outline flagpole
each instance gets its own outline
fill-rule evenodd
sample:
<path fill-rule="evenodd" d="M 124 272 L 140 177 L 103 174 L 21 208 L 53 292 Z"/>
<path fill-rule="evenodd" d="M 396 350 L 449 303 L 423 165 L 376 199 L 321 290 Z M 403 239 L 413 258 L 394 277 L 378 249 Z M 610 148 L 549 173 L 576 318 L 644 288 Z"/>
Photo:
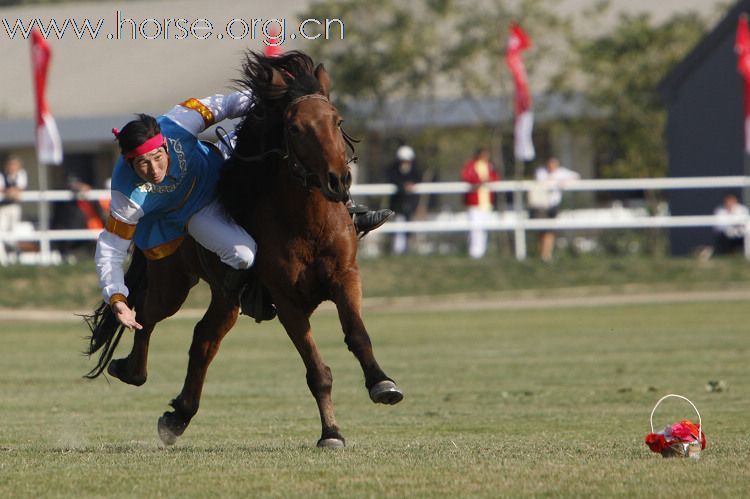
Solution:
<path fill-rule="evenodd" d="M 32 32 L 31 44 L 32 76 L 35 90 L 36 104 L 36 141 L 39 196 L 38 207 L 38 225 L 40 252 L 40 264 L 47 265 L 52 264 L 49 232 L 50 226 L 50 214 L 49 203 L 47 199 L 48 181 L 48 164 L 62 164 L 62 148 L 59 134 L 55 122 L 48 109 L 45 96 L 46 77 L 49 63 L 51 59 L 51 51 L 45 40 L 37 28 Z"/>
<path fill-rule="evenodd" d="M 51 246 L 49 237 L 50 219 L 49 203 L 46 198 L 48 188 L 47 165 L 37 160 L 39 190 L 38 213 L 38 224 L 40 251 L 40 259 L 39 263 L 43 265 L 51 265 Z"/>
<path fill-rule="evenodd" d="M 513 203 L 516 220 L 514 235 L 515 255 L 517 260 L 522 261 L 527 257 L 526 234 L 524 219 L 523 192 L 521 185 L 524 161 L 532 161 L 535 155 L 532 136 L 533 118 L 530 93 L 528 86 L 526 73 L 521 55 L 523 51 L 531 47 L 531 39 L 517 23 L 511 23 L 506 53 L 506 62 L 513 77 L 515 90 L 514 109 L 514 170 L 515 184 L 513 194 Z"/>
<path fill-rule="evenodd" d="M 514 238 L 515 256 L 517 260 L 521 261 L 525 260 L 527 255 L 526 238 L 526 232 L 523 223 L 523 200 L 522 196 L 523 192 L 521 188 L 522 172 L 522 162 L 517 158 L 515 158 L 514 165 L 514 176 L 515 184 L 513 194 L 513 205 L 516 222 L 514 232 Z"/>

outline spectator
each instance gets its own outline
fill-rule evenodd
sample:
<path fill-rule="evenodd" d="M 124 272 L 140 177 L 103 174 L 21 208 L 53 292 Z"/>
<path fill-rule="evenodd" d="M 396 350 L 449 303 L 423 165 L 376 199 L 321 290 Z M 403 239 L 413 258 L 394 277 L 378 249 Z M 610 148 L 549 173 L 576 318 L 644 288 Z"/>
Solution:
<path fill-rule="evenodd" d="M 469 255 L 476 259 L 484 256 L 487 248 L 487 230 L 476 226 L 490 220 L 490 216 L 494 205 L 494 194 L 487 188 L 486 183 L 499 180 L 499 176 L 491 162 L 488 149 L 479 147 L 472 159 L 463 164 L 461 175 L 462 180 L 472 184 L 472 190 L 466 194 L 465 199 L 469 220 L 473 227 L 469 234 Z"/>
<path fill-rule="evenodd" d="M 0 193 L 4 197 L 0 203 L 0 232 L 8 233 L 12 233 L 21 220 L 21 207 L 19 203 L 21 192 L 27 188 L 28 180 L 26 172 L 19 157 L 12 155 L 5 160 L 2 171 L 0 174 Z"/>
<path fill-rule="evenodd" d="M 719 220 L 714 228 L 715 233 L 714 254 L 719 255 L 729 254 L 740 251 L 744 248 L 744 240 L 747 227 L 746 224 L 731 221 L 731 218 L 742 216 L 748 217 L 749 211 L 747 207 L 739 203 L 737 196 L 732 193 L 726 193 L 723 197 L 722 204 L 715 209 L 714 214 Z"/>
<path fill-rule="evenodd" d="M 562 201 L 562 189 L 567 182 L 579 179 L 580 175 L 576 172 L 560 165 L 559 159 L 551 156 L 544 166 L 540 166 L 535 173 L 535 179 L 538 183 L 537 187 L 529 192 L 529 206 L 531 210 L 531 218 L 556 218 Z M 539 251 L 542 260 L 548 262 L 552 260 L 555 240 L 555 233 L 551 231 L 544 231 L 540 234 Z"/>
<path fill-rule="evenodd" d="M 387 170 L 387 182 L 397 185 L 397 191 L 391 198 L 390 207 L 396 214 L 395 221 L 401 221 L 411 220 L 419 204 L 419 197 L 414 194 L 414 185 L 422 181 L 422 173 L 415 161 L 415 152 L 409 145 L 403 145 L 397 149 L 396 159 Z M 406 232 L 394 234 L 393 243 L 393 253 L 398 255 L 406 253 L 408 246 L 408 237 Z"/>

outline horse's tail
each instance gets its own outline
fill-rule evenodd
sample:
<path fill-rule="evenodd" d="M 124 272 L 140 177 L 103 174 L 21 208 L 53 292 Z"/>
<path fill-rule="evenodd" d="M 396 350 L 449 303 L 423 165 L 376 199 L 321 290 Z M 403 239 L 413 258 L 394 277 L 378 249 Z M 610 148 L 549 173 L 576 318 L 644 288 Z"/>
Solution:
<path fill-rule="evenodd" d="M 91 379 L 98 377 L 105 370 L 112 358 L 118 344 L 125 329 L 117 320 L 107 302 L 102 302 L 91 315 L 85 315 L 84 318 L 91 332 L 88 349 L 84 354 L 90 356 L 102 349 L 96 366 L 87 373 L 84 377 Z M 138 248 L 134 248 L 130 264 L 125 276 L 125 283 L 129 291 L 129 302 L 138 309 L 142 306 L 147 286 L 146 258 Z"/>

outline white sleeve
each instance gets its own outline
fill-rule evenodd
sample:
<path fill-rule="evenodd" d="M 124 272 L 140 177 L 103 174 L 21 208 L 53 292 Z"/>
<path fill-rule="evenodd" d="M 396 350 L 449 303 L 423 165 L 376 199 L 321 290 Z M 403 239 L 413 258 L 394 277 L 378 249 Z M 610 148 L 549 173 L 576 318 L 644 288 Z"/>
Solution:
<path fill-rule="evenodd" d="M 106 230 L 102 231 L 98 239 L 95 256 L 95 262 L 100 285 L 105 301 L 109 303 L 113 295 L 121 294 L 127 297 L 129 293 L 124 281 L 123 265 L 138 221 L 144 214 L 143 209 L 136 203 L 120 192 L 113 189 L 111 193 L 110 212 L 110 220 L 108 220 Z"/>
<path fill-rule="evenodd" d="M 28 183 L 28 176 L 26 171 L 22 169 L 17 172 L 16 183 L 16 185 L 19 190 L 23 190 L 27 189 Z"/>
<path fill-rule="evenodd" d="M 576 180 L 580 179 L 580 174 L 573 170 L 561 166 L 556 170 L 554 175 L 557 181 L 561 181 Z"/>
<path fill-rule="evenodd" d="M 233 119 L 243 116 L 249 107 L 251 94 L 248 90 L 225 95 L 218 94 L 201 99 L 189 99 L 171 109 L 165 116 L 196 136 L 207 128 L 226 119 Z"/>
<path fill-rule="evenodd" d="M 96 270 L 99 277 L 99 282 L 105 302 L 109 303 L 112 296 L 116 294 L 121 294 L 127 297 L 129 293 L 124 281 L 123 261 L 125 261 L 131 241 L 122 238 L 106 230 L 101 232 L 97 242 L 95 257 Z"/>
<path fill-rule="evenodd" d="M 142 207 L 120 192 L 115 190 L 111 190 L 110 215 L 121 222 L 132 225 L 137 224 L 139 219 L 145 215 Z"/>

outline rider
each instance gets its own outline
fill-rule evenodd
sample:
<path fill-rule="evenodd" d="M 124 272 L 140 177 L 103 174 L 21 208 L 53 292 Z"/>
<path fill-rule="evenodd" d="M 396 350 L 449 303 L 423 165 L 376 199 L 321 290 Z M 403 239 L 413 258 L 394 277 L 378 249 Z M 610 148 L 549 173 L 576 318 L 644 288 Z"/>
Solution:
<path fill-rule="evenodd" d="M 123 263 L 132 240 L 148 259 L 157 260 L 168 256 L 175 252 L 186 235 L 190 235 L 202 246 L 218 255 L 223 263 L 236 270 L 228 271 L 225 283 L 226 290 L 238 294 L 243 313 L 261 320 L 273 318 L 274 310 L 253 311 L 254 297 L 246 284 L 249 276 L 245 271 L 253 265 L 257 247 L 253 238 L 225 214 L 214 194 L 221 164 L 232 154 L 224 144 L 213 145 L 198 140 L 197 135 L 215 123 L 245 115 L 251 100 L 248 92 L 238 92 L 228 95 L 216 95 L 203 99 L 188 99 L 158 118 L 141 113 L 120 131 L 113 129 L 122 155 L 117 161 L 112 176 L 110 214 L 105 229 L 98 238 L 95 258 L 97 271 L 104 298 L 121 324 L 131 328 L 142 329 L 127 301 L 128 290 L 124 282 Z M 365 211 L 360 207 L 350 206 L 356 231 L 365 233 L 382 225 L 392 214 L 391 210 Z"/>

